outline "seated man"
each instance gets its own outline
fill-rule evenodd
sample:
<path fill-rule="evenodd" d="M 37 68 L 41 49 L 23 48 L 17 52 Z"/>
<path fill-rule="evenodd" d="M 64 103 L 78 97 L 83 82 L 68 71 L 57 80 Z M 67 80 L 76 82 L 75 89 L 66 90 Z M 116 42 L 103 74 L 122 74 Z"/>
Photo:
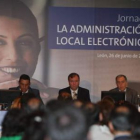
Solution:
<path fill-rule="evenodd" d="M 89 90 L 85 89 L 86 88 L 79 87 L 80 79 L 79 75 L 76 73 L 71 73 L 68 77 L 69 87 L 67 87 L 63 89 L 59 90 L 59 94 L 63 93 L 61 92 L 66 92 L 71 94 L 73 100 L 78 99 L 76 100 L 80 100 L 86 102 L 90 101 L 90 97 Z"/>
<path fill-rule="evenodd" d="M 126 93 L 125 96 L 125 100 L 135 105 L 139 104 L 138 103 L 138 99 L 139 95 L 135 90 L 128 87 L 126 86 L 128 85 L 127 78 L 125 75 L 119 75 L 117 76 L 116 77 L 116 83 L 117 87 L 113 89 L 110 90 L 111 92 L 116 91 L 125 92 Z"/>
<path fill-rule="evenodd" d="M 28 93 L 33 93 L 36 97 L 40 99 L 42 103 L 42 101 L 40 95 L 39 90 L 31 88 L 30 85 L 30 77 L 28 75 L 24 74 L 23 73 L 20 77 L 19 82 L 19 86 L 17 87 L 13 87 L 8 89 L 11 90 L 20 90 L 21 91 L 21 95 Z"/>

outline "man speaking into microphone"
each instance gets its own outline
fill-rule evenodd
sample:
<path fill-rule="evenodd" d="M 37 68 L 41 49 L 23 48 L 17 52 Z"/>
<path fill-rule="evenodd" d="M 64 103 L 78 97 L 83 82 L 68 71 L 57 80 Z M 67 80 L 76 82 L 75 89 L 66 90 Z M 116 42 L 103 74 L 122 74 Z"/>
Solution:
<path fill-rule="evenodd" d="M 24 74 L 22 74 L 19 79 L 19 86 L 17 87 L 13 87 L 8 89 L 11 90 L 20 90 L 21 91 L 21 95 L 28 93 L 30 93 L 34 94 L 37 98 L 41 100 L 42 103 L 41 97 L 40 99 L 40 94 L 38 89 L 34 89 L 30 87 L 30 77 L 28 75 Z"/>

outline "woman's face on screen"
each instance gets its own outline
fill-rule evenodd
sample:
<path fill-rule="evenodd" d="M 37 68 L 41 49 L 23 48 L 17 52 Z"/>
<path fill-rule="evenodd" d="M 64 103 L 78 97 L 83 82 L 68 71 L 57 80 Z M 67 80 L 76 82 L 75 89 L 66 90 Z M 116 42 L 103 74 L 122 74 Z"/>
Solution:
<path fill-rule="evenodd" d="M 31 76 L 32 76 L 35 70 L 38 58 L 39 53 L 39 49 L 40 49 L 37 42 L 39 40 L 38 39 L 35 35 L 35 34 L 24 21 L 19 19 L 0 16 L 0 82 L 9 81 L 19 77 L 21 74 L 25 73 Z"/>

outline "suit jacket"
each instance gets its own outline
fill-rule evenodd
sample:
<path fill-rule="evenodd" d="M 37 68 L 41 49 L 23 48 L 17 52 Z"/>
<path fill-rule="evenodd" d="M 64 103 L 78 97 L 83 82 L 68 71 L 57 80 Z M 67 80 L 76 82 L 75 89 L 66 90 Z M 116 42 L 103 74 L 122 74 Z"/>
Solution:
<path fill-rule="evenodd" d="M 131 137 L 132 136 L 127 135 L 129 136 L 125 135 L 121 135 L 123 136 L 118 136 L 114 137 L 114 140 L 132 140 Z"/>
<path fill-rule="evenodd" d="M 138 92 L 133 89 L 127 87 L 126 90 L 125 94 L 126 93 L 125 95 L 127 96 L 125 97 L 126 101 L 127 101 L 133 104 L 133 105 L 137 105 L 138 103 L 138 94 L 139 96 Z M 114 91 L 118 91 L 119 93 L 119 89 L 118 88 L 114 88 L 114 89 L 109 90 L 113 92 Z"/>
<path fill-rule="evenodd" d="M 80 88 L 79 86 L 78 91 L 77 99 L 85 102 L 90 102 L 90 97 L 89 90 L 81 87 Z M 71 87 L 66 87 L 66 88 L 59 90 L 59 94 L 63 92 L 66 92 L 71 94 L 72 95 L 70 88 Z"/>
<path fill-rule="evenodd" d="M 30 87 L 29 86 L 28 93 L 32 93 L 35 94 L 36 97 L 41 100 L 42 104 L 43 103 L 41 98 L 40 95 L 39 90 L 38 89 L 34 89 Z M 19 85 L 18 87 L 14 87 L 8 89 L 10 90 L 20 90 L 20 89 Z"/>

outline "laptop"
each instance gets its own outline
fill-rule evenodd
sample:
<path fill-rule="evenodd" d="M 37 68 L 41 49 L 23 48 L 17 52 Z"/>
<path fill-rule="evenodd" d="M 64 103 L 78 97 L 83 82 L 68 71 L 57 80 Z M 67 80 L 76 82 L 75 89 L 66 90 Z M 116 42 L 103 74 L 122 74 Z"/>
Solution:
<path fill-rule="evenodd" d="M 7 103 L 8 104 L 13 102 L 13 100 L 21 95 L 21 91 L 15 90 L 6 90 L 0 89 L 0 103 Z"/>
<path fill-rule="evenodd" d="M 125 92 L 113 91 L 101 91 L 101 99 L 102 99 L 106 97 L 111 97 L 115 102 L 122 101 L 120 100 L 125 101 Z"/>

